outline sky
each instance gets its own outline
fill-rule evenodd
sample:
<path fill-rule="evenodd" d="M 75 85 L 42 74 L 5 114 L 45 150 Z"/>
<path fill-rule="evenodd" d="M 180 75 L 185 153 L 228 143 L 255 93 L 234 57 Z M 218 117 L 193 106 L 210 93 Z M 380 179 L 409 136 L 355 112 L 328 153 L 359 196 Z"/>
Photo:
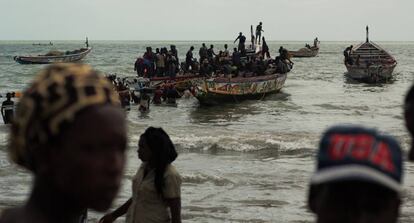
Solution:
<path fill-rule="evenodd" d="M 88 36 L 90 40 L 228 40 L 235 39 L 239 31 L 249 35 L 251 25 L 257 26 L 258 22 L 263 22 L 264 37 L 268 40 L 289 40 L 293 41 L 312 40 L 317 36 L 321 41 L 334 41 L 365 40 L 365 26 L 370 25 L 370 39 L 376 41 L 414 41 L 414 0 L 145 0 L 0 0 L 0 40 L 80 40 Z"/>

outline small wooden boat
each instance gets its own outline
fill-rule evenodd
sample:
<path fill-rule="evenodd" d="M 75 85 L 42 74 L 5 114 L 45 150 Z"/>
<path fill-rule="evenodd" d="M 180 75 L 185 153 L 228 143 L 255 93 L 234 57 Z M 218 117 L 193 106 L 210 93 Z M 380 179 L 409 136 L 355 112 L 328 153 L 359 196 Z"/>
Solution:
<path fill-rule="evenodd" d="M 313 57 L 317 56 L 317 55 L 319 51 L 319 47 L 317 46 L 314 46 L 310 47 L 306 47 L 302 48 L 297 51 L 289 51 L 289 53 L 291 56 L 292 57 Z"/>
<path fill-rule="evenodd" d="M 203 80 L 197 87 L 196 97 L 199 101 L 201 105 L 216 105 L 221 103 L 234 102 L 236 103 L 242 100 L 249 99 L 260 99 L 270 94 L 280 91 L 284 84 L 288 74 L 280 74 L 276 73 L 262 76 L 246 77 L 226 78 L 222 77 Z"/>
<path fill-rule="evenodd" d="M 366 82 L 383 82 L 388 80 L 392 78 L 393 71 L 397 64 L 397 62 L 393 56 L 392 56 L 385 50 L 378 45 L 373 42 L 369 41 L 368 34 L 368 25 L 367 27 L 367 35 L 366 42 L 360 44 L 353 48 L 349 54 L 348 59 L 345 59 L 345 65 L 348 71 L 347 74 L 350 77 L 354 79 Z"/>
<path fill-rule="evenodd" d="M 87 54 L 91 52 L 92 48 L 90 47 L 86 47 L 88 48 L 82 48 L 78 50 L 70 51 L 64 53 L 62 52 L 51 52 L 45 55 L 31 56 L 15 56 L 14 59 L 17 62 L 21 64 L 41 64 L 60 63 L 73 62 L 78 61 L 84 58 Z"/>

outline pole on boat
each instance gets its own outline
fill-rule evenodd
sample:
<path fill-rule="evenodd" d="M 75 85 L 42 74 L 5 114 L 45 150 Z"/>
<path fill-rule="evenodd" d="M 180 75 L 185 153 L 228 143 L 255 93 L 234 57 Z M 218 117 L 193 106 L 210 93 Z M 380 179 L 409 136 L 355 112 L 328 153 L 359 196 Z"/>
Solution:
<path fill-rule="evenodd" d="M 251 37 L 252 49 L 256 50 L 255 49 L 255 38 L 253 34 L 253 25 L 251 25 Z"/>
<path fill-rule="evenodd" d="M 366 29 L 366 41 L 368 44 L 369 40 L 369 28 L 367 24 Z"/>

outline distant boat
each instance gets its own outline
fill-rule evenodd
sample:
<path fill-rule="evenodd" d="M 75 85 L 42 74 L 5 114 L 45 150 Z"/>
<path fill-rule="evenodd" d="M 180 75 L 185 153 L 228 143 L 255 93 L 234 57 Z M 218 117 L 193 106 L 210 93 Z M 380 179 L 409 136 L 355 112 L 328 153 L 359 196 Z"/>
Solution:
<path fill-rule="evenodd" d="M 31 45 L 36 46 L 53 46 L 53 43 L 51 42 L 47 43 L 34 43 Z"/>
<path fill-rule="evenodd" d="M 367 35 L 366 42 L 360 44 L 353 48 L 349 54 L 349 60 L 345 59 L 345 65 L 348 71 L 347 74 L 350 77 L 354 79 L 369 82 L 381 82 L 386 81 L 392 78 L 393 71 L 397 64 L 397 60 L 385 50 L 378 45 L 373 42 L 369 41 L 368 34 L 368 26 L 366 27 Z"/>
<path fill-rule="evenodd" d="M 82 48 L 78 50 L 70 51 L 65 52 L 65 53 L 57 51 L 49 52 L 48 54 L 35 56 L 19 56 L 13 57 L 15 61 L 21 64 L 44 64 L 68 62 L 73 62 L 78 61 L 84 58 L 87 54 L 91 52 L 92 48 L 90 47 L 86 47 L 88 48 Z"/>
<path fill-rule="evenodd" d="M 319 46 L 313 46 L 311 47 L 306 47 L 302 48 L 297 51 L 289 51 L 289 54 L 293 57 L 314 57 L 318 55 L 319 51 Z"/>
<path fill-rule="evenodd" d="M 14 59 L 17 62 L 21 64 L 40 64 L 61 63 L 65 63 L 78 61 L 84 58 L 87 54 L 91 52 L 92 48 L 93 47 L 89 47 L 89 44 L 87 36 L 86 38 L 86 43 L 85 41 L 86 48 L 81 48 L 76 50 L 63 52 L 59 51 L 51 51 L 48 53 L 44 55 L 30 56 L 15 56 Z"/>

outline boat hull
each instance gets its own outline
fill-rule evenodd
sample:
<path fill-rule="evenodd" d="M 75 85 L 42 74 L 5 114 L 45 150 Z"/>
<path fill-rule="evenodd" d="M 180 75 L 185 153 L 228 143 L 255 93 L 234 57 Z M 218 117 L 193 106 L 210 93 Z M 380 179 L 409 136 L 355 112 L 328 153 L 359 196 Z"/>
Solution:
<path fill-rule="evenodd" d="M 87 48 L 87 50 L 77 54 L 73 54 L 58 56 L 17 56 L 13 59 L 17 62 L 21 64 L 43 64 L 58 63 L 62 63 L 75 62 L 80 60 L 84 58 L 92 49 L 93 48 Z"/>
<path fill-rule="evenodd" d="M 314 57 L 318 55 L 319 49 L 320 48 L 314 48 L 312 47 L 311 49 L 305 48 L 300 49 L 302 50 L 294 51 L 289 51 L 289 53 L 291 56 L 292 57 L 299 57 L 297 58 L 304 57 Z"/>
<path fill-rule="evenodd" d="M 192 75 L 181 75 L 174 77 L 156 77 L 150 78 L 150 86 L 151 88 L 155 88 L 164 84 L 173 84 L 177 90 L 182 91 L 183 91 L 195 85 L 204 78 L 203 76 L 190 74 Z"/>
<path fill-rule="evenodd" d="M 370 67 L 357 66 L 353 65 L 355 66 L 346 65 L 347 71 L 346 75 L 351 78 L 357 80 L 364 82 L 384 82 L 390 80 L 393 76 L 393 72 L 396 66 L 396 64 L 392 64 L 394 65 L 388 66 L 377 65 L 375 66 L 371 65 Z"/>
<path fill-rule="evenodd" d="M 261 99 L 269 95 L 280 91 L 284 84 L 288 74 L 272 74 L 264 76 L 248 78 L 227 78 L 226 82 L 222 78 L 218 80 L 214 79 L 210 79 L 202 81 L 202 84 L 197 87 L 196 97 L 202 105 L 210 106 L 211 105 L 218 105 L 224 103 L 237 103 L 244 100 L 252 99 L 256 100 Z"/>

